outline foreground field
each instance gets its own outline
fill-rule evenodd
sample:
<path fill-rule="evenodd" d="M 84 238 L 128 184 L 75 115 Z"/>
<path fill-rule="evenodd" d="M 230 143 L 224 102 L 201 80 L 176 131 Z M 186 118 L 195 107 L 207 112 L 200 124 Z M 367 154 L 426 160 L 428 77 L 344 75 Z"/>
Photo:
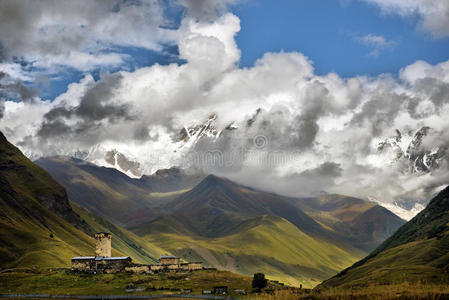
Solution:
<path fill-rule="evenodd" d="M 39 294 L 62 295 L 120 295 L 189 294 L 202 294 L 203 290 L 212 290 L 214 286 L 227 286 L 231 297 L 242 299 L 267 300 L 324 299 L 449 299 L 449 285 L 429 285 L 404 283 L 391 285 L 372 285 L 365 287 L 353 288 L 333 288 L 319 291 L 315 290 L 285 287 L 270 281 L 268 287 L 259 294 L 252 293 L 251 284 L 252 278 L 225 271 L 206 270 L 188 273 L 165 273 L 150 275 L 129 274 L 125 273 L 117 274 L 82 274 L 74 273 L 66 269 L 16 269 L 11 271 L 4 270 L 0 275 L 0 294 Z M 235 293 L 237 289 L 246 291 L 246 296 Z"/>
<path fill-rule="evenodd" d="M 239 289 L 250 290 L 252 278 L 225 271 L 206 270 L 188 273 L 163 273 L 154 275 L 126 274 L 128 273 L 112 274 L 78 274 L 65 269 L 18 269 L 0 273 L 0 294 L 27 294 L 76 295 L 118 295 L 131 293 L 136 295 L 147 294 L 174 294 L 179 293 L 183 290 L 191 289 L 193 294 L 201 294 L 203 290 L 211 290 L 215 286 L 228 286 L 230 295 L 234 295 L 234 290 Z"/>
<path fill-rule="evenodd" d="M 252 295 L 247 297 L 249 299 L 260 300 L 283 300 L 306 299 L 336 299 L 343 300 L 368 299 L 373 300 L 396 299 L 449 299 L 449 285 L 427 285 L 403 283 L 402 284 L 392 285 L 376 285 L 355 289 L 330 289 L 325 291 L 305 290 L 299 290 L 295 289 L 291 290 L 280 290 L 270 294 Z"/>

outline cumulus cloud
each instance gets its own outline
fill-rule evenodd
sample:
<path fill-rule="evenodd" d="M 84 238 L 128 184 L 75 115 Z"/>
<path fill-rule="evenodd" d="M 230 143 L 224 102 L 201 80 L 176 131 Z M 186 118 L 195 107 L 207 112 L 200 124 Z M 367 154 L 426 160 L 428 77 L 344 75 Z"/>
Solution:
<path fill-rule="evenodd" d="M 35 67 L 46 68 L 58 65 L 70 66 L 84 71 L 94 69 L 100 65 L 104 66 L 121 64 L 126 57 L 113 49 L 117 46 L 130 46 L 156 50 L 161 50 L 163 43 L 173 43 L 176 39 L 174 30 L 162 28 L 165 24 L 163 8 L 157 0 L 127 1 L 116 0 L 98 1 L 83 0 L 79 1 L 56 1 L 50 0 L 38 1 L 16 0 L 5 0 L 0 2 L 0 31 L 1 57 L 8 62 L 13 57 L 19 57 L 34 63 Z"/>
<path fill-rule="evenodd" d="M 380 7 L 383 12 L 389 14 L 395 14 L 407 18 L 418 16 L 419 20 L 419 29 L 429 32 L 436 37 L 444 37 L 449 36 L 449 2 L 442 0 L 366 0 L 363 1 L 374 4 Z"/>
<path fill-rule="evenodd" d="M 53 101 L 5 102 L 0 127 L 7 137 L 31 157 L 46 155 L 79 155 L 103 165 L 105 152 L 115 149 L 140 165 L 146 174 L 175 165 L 203 169 L 258 188 L 294 196 L 316 195 L 322 191 L 341 193 L 363 197 L 373 197 L 383 202 L 425 200 L 449 181 L 448 149 L 449 143 L 449 101 L 447 94 L 449 79 L 449 62 L 433 65 L 423 62 L 417 62 L 401 70 L 398 77 L 386 74 L 375 77 L 362 76 L 343 78 L 333 73 L 322 75 L 315 74 L 312 62 L 300 52 L 267 53 L 250 68 L 238 68 L 240 53 L 234 38 L 240 28 L 239 18 L 229 13 L 220 13 L 213 20 L 196 18 L 187 14 L 178 30 L 179 54 L 187 63 L 162 66 L 157 64 L 130 72 L 104 73 L 97 81 L 90 75 L 68 86 L 68 90 Z M 426 135 L 417 140 L 417 132 L 424 127 L 431 127 Z M 419 160 L 421 164 L 410 170 L 409 164 Z M 427 154 L 418 157 L 417 152 Z M 383 40 L 375 39 L 378 45 Z"/>

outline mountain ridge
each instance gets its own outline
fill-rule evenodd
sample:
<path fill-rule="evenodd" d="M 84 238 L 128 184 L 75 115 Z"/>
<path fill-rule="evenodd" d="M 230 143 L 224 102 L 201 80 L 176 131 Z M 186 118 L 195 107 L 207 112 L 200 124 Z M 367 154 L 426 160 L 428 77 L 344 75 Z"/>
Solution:
<path fill-rule="evenodd" d="M 401 227 L 390 237 L 363 259 L 320 284 L 317 288 L 322 289 L 333 287 L 360 286 L 365 286 L 374 282 L 383 284 L 398 283 L 406 281 L 411 282 L 434 283 L 448 282 L 449 276 L 449 185 L 428 203 L 427 207 L 411 220 Z"/>

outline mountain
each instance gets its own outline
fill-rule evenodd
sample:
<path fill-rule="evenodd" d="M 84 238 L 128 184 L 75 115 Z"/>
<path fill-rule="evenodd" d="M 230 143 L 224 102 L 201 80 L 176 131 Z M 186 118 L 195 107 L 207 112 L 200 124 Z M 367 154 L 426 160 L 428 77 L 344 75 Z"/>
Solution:
<path fill-rule="evenodd" d="M 67 265 L 73 256 L 91 252 L 95 241 L 84 232 L 92 232 L 89 226 L 72 210 L 64 188 L 55 181 L 49 174 L 26 158 L 18 149 L 8 142 L 2 133 L 0 134 L 0 267 L 39 265 L 37 266 L 58 266 Z"/>
<path fill-rule="evenodd" d="M 159 255 L 168 252 L 141 239 L 133 234 L 70 202 L 65 189 L 58 183 L 44 170 L 29 160 L 14 146 L 8 142 L 0 131 L 0 268 L 41 266 L 39 267 L 68 267 L 72 257 L 92 254 L 95 247 L 95 241 L 91 236 L 98 231 L 108 231 L 113 233 L 113 254 L 118 256 L 129 255 L 139 262 L 149 262 L 154 263 Z"/>
<path fill-rule="evenodd" d="M 129 227 L 130 230 L 152 243 L 188 259 L 205 261 L 209 265 L 245 274 L 261 270 L 272 278 L 293 284 L 301 283 L 305 286 L 313 286 L 325 278 L 325 275 L 337 272 L 341 266 L 349 263 L 358 257 L 365 255 L 365 248 L 379 245 L 379 239 L 403 224 L 401 219 L 380 206 L 355 198 L 333 195 L 326 198 L 326 204 L 322 198 L 320 204 L 316 204 L 318 199 L 297 199 L 264 192 L 240 185 L 227 179 L 209 175 L 195 187 L 179 196 L 168 204 L 171 208 L 171 212 L 148 222 Z M 334 214 L 334 221 L 327 223 L 333 226 L 326 225 L 323 218 Z M 322 219 L 317 217 L 320 211 Z M 345 232 L 350 232 L 349 238 Z M 380 218 L 378 223 L 376 217 Z"/>
<path fill-rule="evenodd" d="M 35 163 L 51 173 L 61 184 L 65 186 L 70 199 L 76 203 L 96 214 L 104 217 L 120 225 L 142 219 L 145 220 L 152 219 L 161 203 L 165 203 L 178 194 L 192 187 L 203 179 L 204 175 L 198 174 L 188 174 L 176 168 L 161 170 L 150 176 L 143 176 L 138 179 L 129 177 L 116 169 L 101 167 L 80 159 L 59 156 L 38 159 Z"/>
<path fill-rule="evenodd" d="M 265 215 L 274 215 L 284 218 L 301 229 L 307 232 L 318 235 L 326 235 L 327 233 L 318 223 L 299 209 L 297 209 L 278 195 L 269 193 L 261 192 L 235 183 L 227 179 L 218 177 L 214 175 L 209 175 L 200 183 L 191 190 L 183 194 L 175 201 L 170 204 L 172 207 L 172 213 L 186 220 L 185 225 L 194 232 L 200 235 L 215 237 L 232 232 L 239 224 L 239 220 L 244 220 L 250 217 Z M 201 219 L 197 216 L 203 216 Z"/>
<path fill-rule="evenodd" d="M 169 229 L 179 229 L 177 222 L 178 218 L 165 218 L 162 223 L 157 221 L 150 233 L 143 235 L 144 239 L 188 260 L 193 261 L 199 260 L 205 262 L 206 265 L 243 274 L 250 275 L 259 272 L 265 273 L 268 278 L 297 286 L 301 284 L 305 287 L 313 287 L 326 278 L 344 268 L 363 256 L 362 252 L 349 250 L 322 239 L 317 238 L 306 233 L 285 219 L 277 216 L 264 215 L 249 219 L 240 224 L 240 228 L 232 233 L 218 237 L 207 237 L 189 234 L 182 231 L 178 232 Z"/>
<path fill-rule="evenodd" d="M 316 198 L 288 198 L 289 202 L 300 208 L 309 215 L 328 228 L 355 247 L 368 251 L 373 250 L 387 238 L 391 236 L 405 221 L 400 218 L 387 209 L 372 202 L 348 196 L 333 194 L 323 194 Z"/>
<path fill-rule="evenodd" d="M 364 256 L 405 222 L 379 205 L 359 199 L 337 195 L 323 195 L 317 198 L 292 198 L 253 189 L 213 175 L 189 174 L 176 168 L 160 170 L 150 176 L 143 176 L 138 179 L 128 177 L 115 169 L 100 167 L 81 160 L 64 157 L 38 159 L 39 164 L 50 172 L 67 187 L 69 195 L 73 201 L 116 225 L 123 226 L 134 234 L 133 238 L 140 245 L 152 245 L 178 255 L 187 260 L 200 260 L 211 266 L 247 274 L 259 270 L 276 279 L 293 284 L 301 283 L 305 286 L 313 286 Z"/>
<path fill-rule="evenodd" d="M 192 125 L 188 127 L 183 127 L 179 132 L 177 136 L 173 137 L 173 143 L 177 144 L 177 148 L 180 149 L 186 147 L 190 147 L 196 144 L 200 140 L 207 137 L 216 139 L 220 136 L 221 132 L 217 127 L 216 122 L 218 116 L 215 114 L 211 114 L 204 122 Z"/>
<path fill-rule="evenodd" d="M 392 151 L 392 162 L 402 164 L 403 169 L 405 172 L 416 173 L 427 173 L 435 169 L 437 169 L 445 158 L 447 150 L 445 147 L 430 147 L 424 143 L 426 138 L 431 134 L 432 128 L 425 126 L 413 133 L 411 132 L 405 135 L 396 129 L 396 135 L 391 137 L 386 138 L 379 142 L 378 147 L 378 152 L 388 151 Z"/>
<path fill-rule="evenodd" d="M 419 282 L 423 284 L 447 283 L 449 279 L 449 186 L 431 200 L 427 207 L 411 220 L 401 227 L 389 238 L 370 254 L 370 255 L 321 284 L 318 288 L 365 286 L 371 284 L 386 284 L 406 282 Z"/>

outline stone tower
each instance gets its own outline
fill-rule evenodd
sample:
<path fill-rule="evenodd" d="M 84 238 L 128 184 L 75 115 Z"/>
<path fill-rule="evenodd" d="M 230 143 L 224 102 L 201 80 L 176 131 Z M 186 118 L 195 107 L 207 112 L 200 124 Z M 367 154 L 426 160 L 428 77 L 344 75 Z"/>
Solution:
<path fill-rule="evenodd" d="M 100 232 L 95 234 L 96 242 L 96 247 L 95 256 L 111 257 L 111 234 L 106 232 Z"/>

